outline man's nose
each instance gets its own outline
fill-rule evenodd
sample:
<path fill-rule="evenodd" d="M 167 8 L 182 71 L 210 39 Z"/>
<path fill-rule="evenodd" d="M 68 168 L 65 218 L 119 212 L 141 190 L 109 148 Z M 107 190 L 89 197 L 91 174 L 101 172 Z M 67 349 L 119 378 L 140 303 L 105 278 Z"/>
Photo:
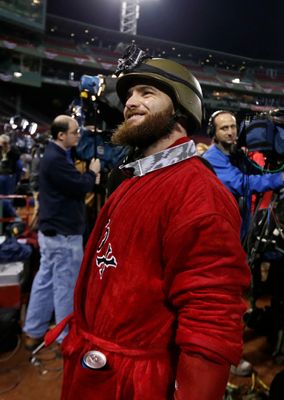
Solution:
<path fill-rule="evenodd" d="M 128 108 L 136 107 L 139 104 L 140 98 L 139 94 L 133 92 L 129 98 L 127 100 L 125 106 Z"/>

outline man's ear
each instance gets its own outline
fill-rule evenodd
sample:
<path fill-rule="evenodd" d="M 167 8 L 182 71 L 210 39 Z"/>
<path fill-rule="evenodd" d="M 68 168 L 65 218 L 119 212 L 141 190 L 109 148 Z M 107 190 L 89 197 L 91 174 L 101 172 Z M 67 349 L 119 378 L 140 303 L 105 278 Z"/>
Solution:
<path fill-rule="evenodd" d="M 59 131 L 57 136 L 57 140 L 62 141 L 64 138 L 64 136 L 66 133 L 62 131 Z"/>
<path fill-rule="evenodd" d="M 185 132 L 187 135 L 187 131 L 185 126 L 184 125 L 182 120 L 178 120 L 180 121 L 176 121 L 175 124 L 175 128 L 178 132 L 183 133 Z"/>

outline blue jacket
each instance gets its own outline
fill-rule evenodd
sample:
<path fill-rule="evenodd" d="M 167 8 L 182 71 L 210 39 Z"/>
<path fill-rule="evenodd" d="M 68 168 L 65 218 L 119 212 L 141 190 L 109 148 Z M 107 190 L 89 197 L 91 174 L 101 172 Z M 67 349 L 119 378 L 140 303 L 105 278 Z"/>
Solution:
<path fill-rule="evenodd" d="M 206 152 L 203 156 L 212 166 L 217 176 L 223 183 L 235 196 L 237 200 L 241 197 L 244 197 L 244 212 L 242 213 L 243 221 L 242 232 L 241 236 L 243 237 L 247 231 L 250 217 L 251 199 L 251 193 L 262 193 L 270 190 L 274 190 L 282 188 L 284 184 L 281 172 L 272 174 L 270 173 L 255 175 L 247 175 L 231 163 L 230 156 L 224 154 L 214 143 Z"/>
<path fill-rule="evenodd" d="M 92 171 L 81 174 L 70 161 L 70 157 L 66 151 L 53 142 L 50 142 L 45 149 L 44 155 L 40 163 L 39 184 L 39 228 L 42 232 L 49 231 L 60 234 L 67 235 L 76 235 L 84 233 L 85 221 L 85 207 L 84 202 L 85 194 L 94 189 L 96 176 Z"/>

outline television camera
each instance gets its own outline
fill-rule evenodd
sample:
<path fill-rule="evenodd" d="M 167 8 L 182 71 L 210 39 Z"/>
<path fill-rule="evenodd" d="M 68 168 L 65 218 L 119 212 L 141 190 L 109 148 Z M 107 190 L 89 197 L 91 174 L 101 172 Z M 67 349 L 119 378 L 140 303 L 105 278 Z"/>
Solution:
<path fill-rule="evenodd" d="M 238 141 L 238 147 L 245 146 L 249 152 L 260 152 L 264 154 L 268 165 L 275 167 L 276 164 L 282 166 L 284 162 L 284 110 L 276 109 L 269 112 L 256 115 L 252 117 L 248 117 L 241 123 Z"/>
<path fill-rule="evenodd" d="M 71 114 L 79 123 L 81 134 L 76 150 L 76 155 L 80 160 L 89 162 L 93 157 L 101 159 L 101 171 L 106 174 L 114 167 L 120 163 L 127 153 L 127 149 L 117 145 L 113 145 L 110 140 L 113 132 L 117 125 L 123 121 L 122 107 L 115 90 L 116 84 L 116 77 L 99 75 L 95 76 L 83 75 L 80 80 L 79 91 L 79 98 L 74 99 L 70 105 L 69 110 Z"/>
<path fill-rule="evenodd" d="M 255 173 L 272 173 L 284 171 L 284 110 L 277 109 L 269 112 L 254 116 L 254 117 L 245 119 L 240 126 L 240 132 L 238 140 L 238 148 L 245 148 L 246 161 L 254 168 Z M 269 213 L 269 217 L 265 226 L 265 234 L 266 238 L 259 243 L 259 247 L 264 251 L 269 248 L 274 247 L 284 258 L 284 233 L 283 229 L 284 217 L 282 209 L 283 205 L 284 193 L 284 189 L 271 193 L 271 199 L 267 208 L 261 207 L 263 194 L 257 198 L 254 214 L 257 218 L 257 230 L 252 221 L 247 241 L 249 245 L 250 235 L 257 232 L 262 224 L 259 219 L 260 209 L 262 214 L 264 209 Z M 254 161 L 254 154 L 260 155 L 261 165 Z M 277 239 L 273 237 L 277 234 Z"/>
<path fill-rule="evenodd" d="M 38 191 L 38 184 L 39 162 L 44 152 L 45 147 L 49 140 L 49 136 L 48 132 L 41 133 L 42 126 L 39 130 L 38 124 L 25 118 L 18 114 L 10 117 L 4 125 L 3 130 L 5 134 L 9 136 L 10 140 L 10 144 L 14 152 L 18 154 L 20 169 L 21 169 L 20 174 L 16 188 L 14 189 L 16 194 L 24 195 L 25 194 L 30 194 L 34 191 Z"/>
<path fill-rule="evenodd" d="M 277 363 L 284 363 L 284 293 L 283 289 L 284 275 L 284 188 L 276 191 L 263 193 L 257 197 L 248 234 L 244 243 L 248 256 L 248 260 L 252 273 L 251 309 L 245 316 L 246 324 L 266 335 L 270 341 L 273 349 L 272 355 Z M 249 163 L 260 173 L 269 173 L 284 172 L 284 110 L 278 109 L 248 118 L 241 124 L 238 142 L 238 148 L 246 148 L 246 156 Z M 256 307 L 256 300 L 264 294 L 271 294 L 271 305 L 262 308 Z M 252 158 L 256 153 L 262 157 L 262 165 L 257 164 Z"/>
<path fill-rule="evenodd" d="M 4 133 L 8 134 L 10 138 L 10 142 L 12 146 L 16 146 L 21 153 L 30 153 L 34 144 L 34 141 L 37 135 L 38 124 L 34 122 L 31 122 L 24 118 L 19 115 L 15 115 L 10 117 L 8 122 L 4 124 Z"/>

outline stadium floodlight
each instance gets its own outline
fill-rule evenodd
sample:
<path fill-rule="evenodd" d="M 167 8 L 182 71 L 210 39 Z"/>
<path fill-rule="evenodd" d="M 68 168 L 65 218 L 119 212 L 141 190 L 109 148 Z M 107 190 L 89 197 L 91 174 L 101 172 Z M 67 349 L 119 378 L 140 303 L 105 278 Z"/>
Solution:
<path fill-rule="evenodd" d="M 140 10 L 140 3 L 144 0 L 121 0 L 121 5 L 120 26 L 120 32 L 121 32 L 129 34 L 136 35 L 137 31 L 137 23 L 139 18 Z"/>
<path fill-rule="evenodd" d="M 137 22 L 139 18 L 140 4 L 140 0 L 122 0 L 121 3 L 120 27 L 120 32 L 126 33 L 129 34 L 136 35 L 137 31 Z"/>

